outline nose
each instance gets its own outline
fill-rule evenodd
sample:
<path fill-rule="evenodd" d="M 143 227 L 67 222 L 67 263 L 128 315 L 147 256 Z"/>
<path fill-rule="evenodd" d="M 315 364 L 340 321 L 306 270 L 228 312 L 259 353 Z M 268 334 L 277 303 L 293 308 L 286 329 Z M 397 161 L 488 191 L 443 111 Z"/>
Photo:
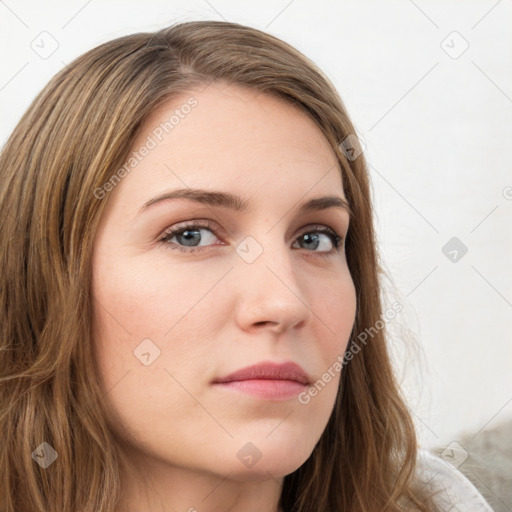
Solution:
<path fill-rule="evenodd" d="M 237 296 L 235 309 L 237 322 L 241 329 L 248 331 L 257 331 L 266 330 L 278 334 L 293 329 L 299 329 L 305 326 L 311 314 L 311 310 L 303 290 L 308 276 L 297 276 L 296 271 L 293 267 L 293 256 L 290 249 L 285 247 L 281 241 L 282 248 L 278 249 L 272 248 L 268 245 L 260 256 L 252 263 L 248 263 L 241 258 L 237 261 L 235 274 Z"/>

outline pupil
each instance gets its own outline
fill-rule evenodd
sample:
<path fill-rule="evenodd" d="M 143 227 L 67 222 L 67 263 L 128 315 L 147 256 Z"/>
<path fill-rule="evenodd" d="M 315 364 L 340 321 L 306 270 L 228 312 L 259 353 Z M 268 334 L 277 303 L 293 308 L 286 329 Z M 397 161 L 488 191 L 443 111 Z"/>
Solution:
<path fill-rule="evenodd" d="M 182 236 L 185 242 L 184 245 L 192 246 L 194 245 L 194 241 L 198 242 L 200 237 L 199 235 L 199 231 L 197 230 L 187 230 L 177 236 Z M 196 237 L 196 240 L 194 240 L 194 237 Z"/>
<path fill-rule="evenodd" d="M 310 235 L 312 234 L 305 234 L 304 237 L 303 236 L 305 242 L 308 243 L 313 242 L 313 248 L 315 249 L 318 247 L 319 243 L 319 236 L 316 234 L 312 236 Z"/>

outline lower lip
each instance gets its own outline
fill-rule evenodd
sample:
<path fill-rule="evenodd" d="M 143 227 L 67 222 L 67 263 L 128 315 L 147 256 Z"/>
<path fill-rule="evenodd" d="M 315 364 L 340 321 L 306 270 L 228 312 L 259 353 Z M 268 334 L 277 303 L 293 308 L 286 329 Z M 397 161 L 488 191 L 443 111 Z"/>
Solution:
<path fill-rule="evenodd" d="M 307 386 L 296 381 L 284 380 L 258 379 L 249 379 L 251 380 L 234 381 L 215 384 L 224 388 L 246 393 L 263 399 L 276 400 L 282 400 L 294 398 L 299 394 L 305 390 Z"/>

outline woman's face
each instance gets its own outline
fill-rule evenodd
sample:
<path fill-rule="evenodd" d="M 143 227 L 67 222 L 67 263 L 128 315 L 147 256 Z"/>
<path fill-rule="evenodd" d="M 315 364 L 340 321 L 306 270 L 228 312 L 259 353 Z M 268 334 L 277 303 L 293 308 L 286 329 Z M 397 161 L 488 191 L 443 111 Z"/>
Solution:
<path fill-rule="evenodd" d="M 331 231 L 344 238 L 350 222 L 346 208 L 317 202 L 304 211 L 300 208 L 312 200 L 330 195 L 345 200 L 339 165 L 326 139 L 311 119 L 282 100 L 239 87 L 218 84 L 173 99 L 152 114 L 131 151 L 138 152 L 109 197 L 94 244 L 92 289 L 94 312 L 95 350 L 113 430 L 143 463 L 226 476 L 236 480 L 284 477 L 304 463 L 319 440 L 334 406 L 340 375 L 331 369 L 346 348 L 355 317 L 356 298 L 341 239 L 338 249 Z M 304 400 L 306 387 L 293 380 L 300 377 L 289 373 L 245 376 L 242 381 L 221 384 L 214 381 L 246 367 L 262 363 L 289 363 L 301 366 L 310 386 L 321 379 L 318 393 Z M 159 195 L 183 190 L 190 196 L 154 202 Z M 321 378 L 330 369 L 331 380 Z M 175 226 L 180 232 L 168 233 Z"/>

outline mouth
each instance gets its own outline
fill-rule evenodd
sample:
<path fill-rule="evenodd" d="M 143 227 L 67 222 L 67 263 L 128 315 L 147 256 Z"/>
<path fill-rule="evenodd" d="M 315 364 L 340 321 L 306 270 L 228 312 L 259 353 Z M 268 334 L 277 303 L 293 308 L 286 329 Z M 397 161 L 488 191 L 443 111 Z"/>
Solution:
<path fill-rule="evenodd" d="M 262 399 L 271 400 L 284 400 L 293 398 L 306 389 L 310 384 L 311 380 L 307 373 L 298 365 L 292 362 L 287 362 L 282 364 L 278 364 L 270 362 L 263 362 L 258 364 L 243 368 L 232 373 L 214 380 L 212 384 L 222 389 L 237 392 L 241 392 L 255 396 Z"/>

